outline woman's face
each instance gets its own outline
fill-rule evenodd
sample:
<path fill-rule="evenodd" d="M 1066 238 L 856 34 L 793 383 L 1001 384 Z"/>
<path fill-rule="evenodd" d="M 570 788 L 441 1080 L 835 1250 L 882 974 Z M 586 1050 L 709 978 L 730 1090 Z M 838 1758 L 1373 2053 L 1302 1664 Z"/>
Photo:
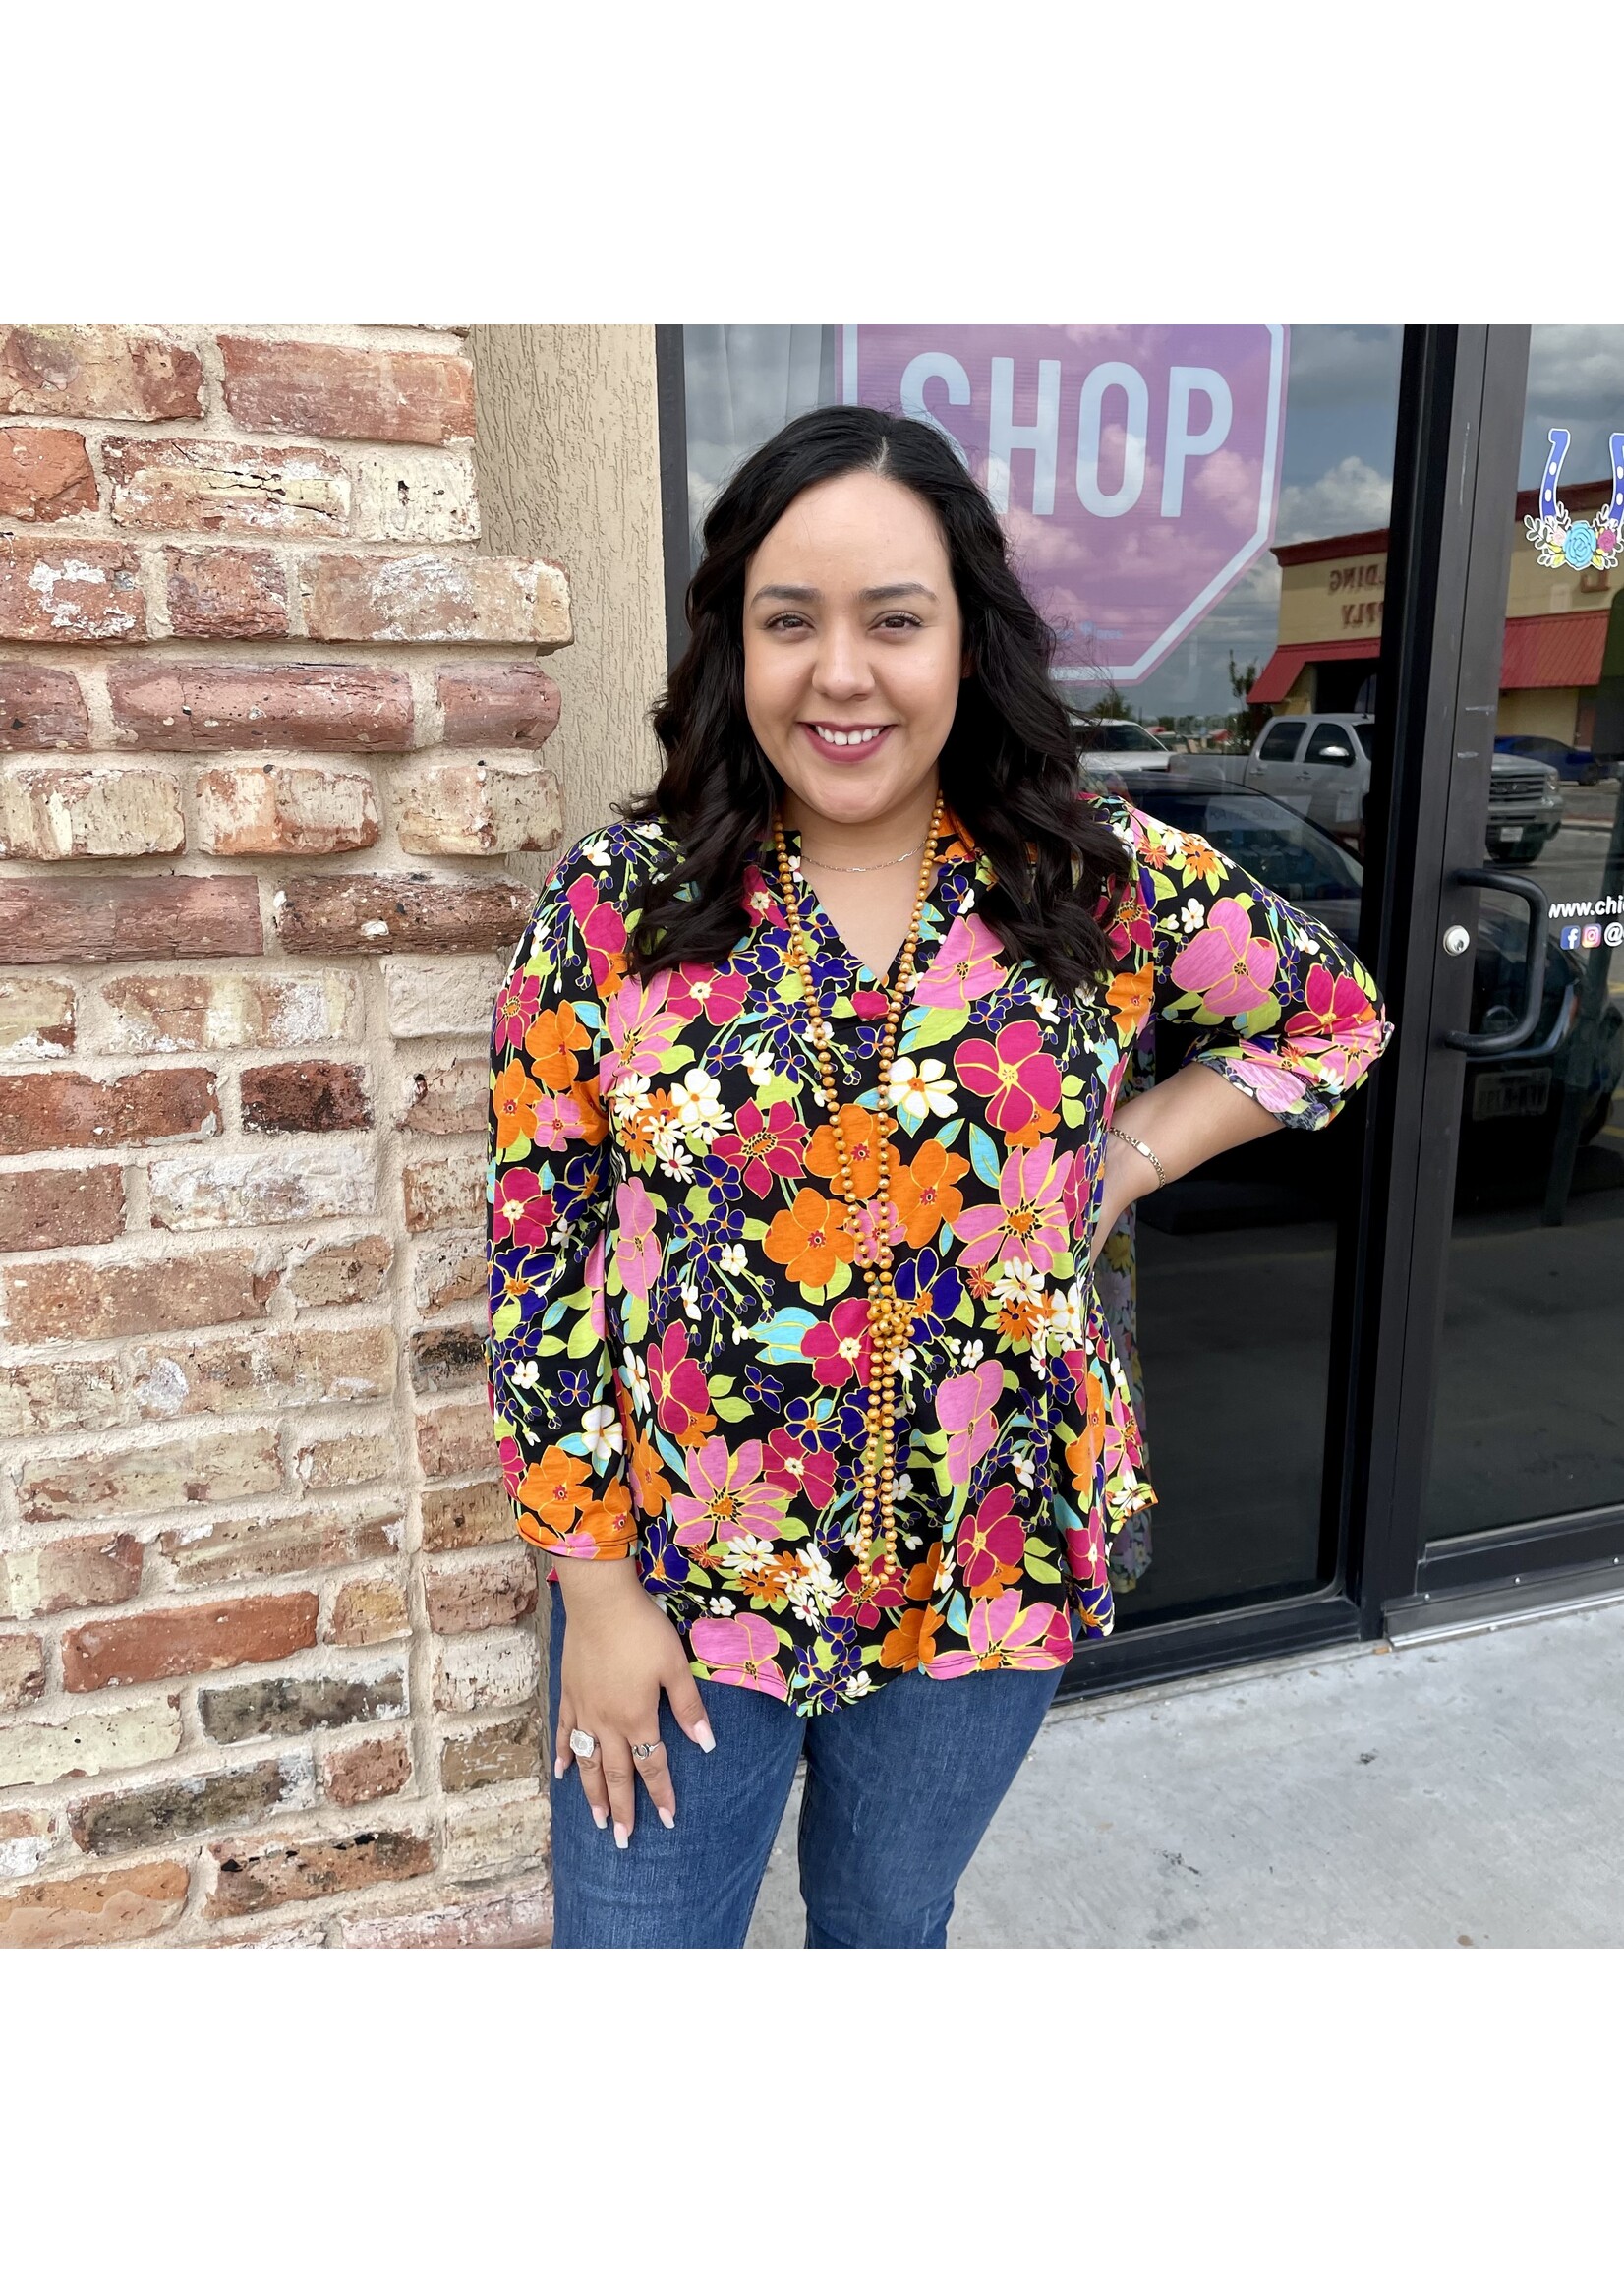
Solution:
<path fill-rule="evenodd" d="M 798 805 L 834 824 L 870 824 L 915 804 L 930 781 L 953 723 L 963 671 L 961 621 L 943 535 L 933 512 L 909 488 L 870 471 L 855 471 L 802 492 L 766 537 L 747 565 L 743 624 L 745 705 L 762 750 Z"/>

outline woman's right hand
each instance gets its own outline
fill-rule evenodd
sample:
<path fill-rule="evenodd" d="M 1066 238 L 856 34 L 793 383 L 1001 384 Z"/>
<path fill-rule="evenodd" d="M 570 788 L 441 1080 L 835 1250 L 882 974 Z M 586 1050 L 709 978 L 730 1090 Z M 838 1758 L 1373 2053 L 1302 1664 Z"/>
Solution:
<path fill-rule="evenodd" d="M 554 1562 L 566 1611 L 553 1775 L 560 1779 L 573 1762 L 600 1830 L 612 1819 L 616 1845 L 627 1846 L 634 1824 L 635 1778 L 640 1775 L 664 1825 L 673 1827 L 675 1801 L 659 1725 L 659 1697 L 664 1689 L 677 1722 L 703 1751 L 713 1751 L 715 1741 L 676 1627 L 643 1588 L 633 1558 L 584 1561 L 559 1555 Z M 573 1754 L 568 1738 L 578 1728 L 598 1740 L 591 1759 Z M 633 1756 L 634 1744 L 653 1748 L 640 1759 Z"/>

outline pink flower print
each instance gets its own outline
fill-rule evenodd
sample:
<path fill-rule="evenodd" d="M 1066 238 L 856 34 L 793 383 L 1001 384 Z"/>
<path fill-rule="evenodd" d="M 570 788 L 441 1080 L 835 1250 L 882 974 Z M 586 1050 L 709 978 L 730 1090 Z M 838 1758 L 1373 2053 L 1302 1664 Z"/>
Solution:
<path fill-rule="evenodd" d="M 1007 1483 L 996 1486 L 960 1523 L 954 1537 L 954 1558 L 972 1597 L 1008 1587 L 1018 1574 L 1024 1553 L 1025 1529 L 1015 1509 L 1014 1487 Z"/>
<path fill-rule="evenodd" d="M 1204 927 L 1181 950 L 1171 965 L 1171 977 L 1179 988 L 1203 997 L 1203 1008 L 1217 1018 L 1231 1019 L 1265 1002 L 1279 962 L 1273 943 L 1253 932 L 1248 912 L 1231 896 L 1213 903 Z"/>
<path fill-rule="evenodd" d="M 962 1211 L 953 1228 L 962 1248 L 957 1259 L 963 1268 L 991 1267 L 995 1261 L 1023 1260 L 1041 1273 L 1050 1273 L 1064 1251 L 1068 1235 L 1067 1193 L 1073 1157 L 1070 1152 L 1055 1160 L 1053 1138 L 1045 1138 L 1034 1146 L 1015 1149 L 1007 1158 L 1000 1176 L 1000 1202 Z"/>
<path fill-rule="evenodd" d="M 1374 1009 L 1363 988 L 1349 974 L 1332 971 L 1325 963 L 1315 962 L 1308 970 L 1304 992 L 1306 1008 L 1294 1013 L 1286 1021 L 1284 1033 L 1306 1042 L 1347 1038 L 1354 1029 L 1374 1021 Z"/>
<path fill-rule="evenodd" d="M 634 1300 L 646 1300 L 661 1271 L 662 1252 L 655 1230 L 657 1209 L 641 1179 L 633 1178 L 616 1187 L 615 1198 L 619 1231 L 616 1259 L 625 1293 Z"/>
<path fill-rule="evenodd" d="M 680 1443 L 695 1444 L 714 1428 L 708 1382 L 700 1366 L 689 1354 L 686 1322 L 678 1319 L 667 1328 L 659 1343 L 649 1345 L 646 1359 L 658 1425 Z"/>
<path fill-rule="evenodd" d="M 582 875 L 568 889 L 566 896 L 587 953 L 594 985 L 602 992 L 608 980 L 621 968 L 628 938 L 623 920 L 616 908 L 601 900 L 594 878 Z"/>
<path fill-rule="evenodd" d="M 496 1188 L 494 1217 L 504 1236 L 516 1247 L 543 1247 L 556 1216 L 551 1195 L 543 1192 L 536 1173 L 526 1168 L 512 1168 L 501 1175 Z"/>
<path fill-rule="evenodd" d="M 819 1321 L 804 1334 L 800 1347 L 803 1356 L 814 1359 L 813 1374 L 820 1383 L 841 1387 L 854 1376 L 866 1387 L 869 1375 L 868 1304 L 865 1299 L 847 1298 L 836 1304 L 828 1320 Z"/>
<path fill-rule="evenodd" d="M 1025 1604 L 1017 1590 L 1011 1589 L 972 1604 L 968 1621 L 968 1650 L 938 1652 L 925 1669 L 932 1678 L 954 1679 L 974 1671 L 1006 1666 L 1037 1671 L 1066 1663 L 1073 1653 L 1066 1616 L 1057 1604 Z"/>
<path fill-rule="evenodd" d="M 600 1065 L 600 1090 L 607 1099 L 621 1075 L 652 1075 L 659 1071 L 661 1058 L 676 1039 L 684 1022 L 682 1015 L 667 1007 L 673 973 L 667 968 L 655 973 L 647 982 L 628 977 L 607 1005 L 606 1023 L 611 1047 L 604 1053 Z"/>
<path fill-rule="evenodd" d="M 527 1465 L 525 1456 L 514 1437 L 505 1437 L 499 1443 L 499 1457 L 504 1485 L 509 1494 L 515 1497 L 526 1473 Z"/>
<path fill-rule="evenodd" d="M 970 1373 L 944 1380 L 936 1393 L 935 1408 L 938 1423 L 948 1435 L 947 1471 L 951 1484 L 965 1485 L 976 1463 L 995 1440 L 996 1430 L 995 1409 L 1003 1388 L 1003 1366 L 998 1359 L 987 1359 Z"/>
<path fill-rule="evenodd" d="M 702 1014 L 713 1025 L 725 1025 L 738 1017 L 742 1011 L 749 984 L 747 975 L 738 971 L 723 971 L 710 964 L 686 961 L 678 966 L 668 1005 L 686 1020 Z"/>
<path fill-rule="evenodd" d="M 741 1612 L 729 1618 L 707 1618 L 694 1621 L 689 1630 L 689 1644 L 695 1658 L 709 1669 L 711 1679 L 732 1686 L 750 1687 L 781 1699 L 787 1699 L 787 1680 L 776 1662 L 777 1639 L 769 1622 L 755 1612 Z"/>
<path fill-rule="evenodd" d="M 782 927 L 787 921 L 776 885 L 770 885 L 763 873 L 754 863 L 746 863 L 741 890 L 741 899 L 746 913 L 753 924 L 766 921 Z"/>
<path fill-rule="evenodd" d="M 541 981 L 537 976 L 511 972 L 498 993 L 493 1012 L 493 1044 L 497 1051 L 516 1047 L 522 1043 L 527 1029 L 540 1007 Z"/>
<path fill-rule="evenodd" d="M 1305 1076 L 1282 1064 L 1274 1053 L 1263 1049 L 1243 1047 L 1239 1060 L 1234 1061 L 1242 1085 L 1268 1111 L 1278 1116 L 1291 1113 L 1304 1102 Z"/>
<path fill-rule="evenodd" d="M 836 1460 L 833 1450 L 809 1450 L 788 1431 L 781 1427 L 770 1431 L 764 1461 L 764 1472 L 767 1482 L 788 1501 L 800 1490 L 819 1511 L 827 1508 L 835 1493 Z"/>
<path fill-rule="evenodd" d="M 997 988 L 1008 975 L 1000 960 L 1002 944 L 978 913 L 956 917 L 930 963 L 913 990 L 912 1002 L 924 1008 L 961 1009 Z"/>
<path fill-rule="evenodd" d="M 1040 1111 L 1053 1114 L 1061 1097 L 1061 1072 L 1058 1061 L 1044 1051 L 1042 1030 L 1035 1020 L 1026 1020 L 1006 1026 L 990 1041 L 975 1036 L 960 1044 L 954 1054 L 954 1065 L 963 1083 L 975 1094 L 989 1099 L 988 1118 L 994 1128 L 1006 1133 L 1026 1129 Z"/>
<path fill-rule="evenodd" d="M 570 1092 L 542 1090 L 535 1101 L 536 1125 L 534 1143 L 540 1150 L 564 1150 L 570 1141 L 582 1137 L 583 1130 L 578 1102 Z"/>
<path fill-rule="evenodd" d="M 765 1115 L 754 1100 L 745 1101 L 735 1113 L 733 1130 L 722 1133 L 713 1142 L 713 1151 L 727 1164 L 741 1168 L 745 1185 L 760 1197 L 769 1195 L 774 1176 L 799 1178 L 808 1134 L 788 1100 L 775 1100 Z"/>
<path fill-rule="evenodd" d="M 722 1436 L 714 1436 L 687 1450 L 687 1493 L 672 1494 L 671 1507 L 677 1544 L 690 1552 L 706 1550 L 712 1544 L 749 1537 L 771 1540 L 778 1538 L 784 1512 L 784 1497 L 764 1475 L 764 1448 L 761 1440 L 751 1440 L 732 1448 Z"/>

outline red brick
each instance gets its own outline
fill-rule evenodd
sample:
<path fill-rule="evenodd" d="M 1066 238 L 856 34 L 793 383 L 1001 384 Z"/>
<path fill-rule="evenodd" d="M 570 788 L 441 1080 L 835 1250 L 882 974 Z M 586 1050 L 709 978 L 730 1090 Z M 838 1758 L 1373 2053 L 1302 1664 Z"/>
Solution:
<path fill-rule="evenodd" d="M 319 1598 L 308 1591 L 241 1599 L 227 1603 L 156 1608 L 70 1628 L 62 1636 L 64 1688 L 75 1693 L 283 1659 L 314 1645 Z"/>
<path fill-rule="evenodd" d="M 34 641 L 94 642 L 145 638 L 145 601 L 139 579 L 137 555 L 131 547 L 106 541 L 0 536 L 0 638 Z"/>
<path fill-rule="evenodd" d="M 124 740 L 143 748 L 206 753 L 243 749 L 403 751 L 412 746 L 413 711 L 410 681 L 404 672 L 380 668 L 311 663 L 245 662 L 167 665 L 130 662 L 111 667 L 108 676 L 114 723 Z"/>
<path fill-rule="evenodd" d="M 362 1023 L 359 984 L 351 974 L 329 971 L 275 977 L 240 972 L 203 974 L 174 972 L 121 976 L 104 983 L 98 992 L 113 1022 L 106 1048 L 138 1053 L 305 1046 L 361 1035 Z"/>
<path fill-rule="evenodd" d="M 411 554 L 313 553 L 301 556 L 300 577 L 306 626 L 311 638 L 331 641 L 455 641 L 533 644 L 549 650 L 568 643 L 571 636 L 567 586 L 562 569 L 548 561 L 507 559 L 462 552 L 443 551 Z"/>
<path fill-rule="evenodd" d="M 88 742 L 87 711 L 77 679 L 70 671 L 0 660 L 0 752 L 85 749 Z"/>
<path fill-rule="evenodd" d="M 84 1520 L 105 1511 L 135 1513 L 262 1495 L 280 1489 L 282 1480 L 274 1433 L 267 1429 L 206 1437 L 191 1437 L 118 1453 L 80 1455 L 74 1460 L 55 1455 L 23 1462 L 17 1488 L 18 1507 L 25 1521 Z"/>
<path fill-rule="evenodd" d="M 81 1074 L 59 1072 L 0 1077 L 0 1153 L 22 1153 L 60 1148 L 100 1148 L 218 1135 L 222 1124 L 213 1077 L 202 1068 L 136 1072 L 102 1083 Z"/>
<path fill-rule="evenodd" d="M 125 1603 L 140 1590 L 143 1552 L 141 1542 L 127 1534 L 99 1534 L 48 1541 L 41 1546 L 0 1552 L 0 1617 L 22 1620 L 68 1610 Z"/>
<path fill-rule="evenodd" d="M 0 1635 L 0 1711 L 9 1712 L 41 1696 L 44 1689 L 44 1648 L 39 1636 L 30 1634 Z"/>
<path fill-rule="evenodd" d="M 552 1931 L 552 1902 L 550 1877 L 544 1873 L 500 1892 L 404 1913 L 367 1914 L 342 1919 L 339 1928 L 339 1945 L 346 1949 L 536 1949 L 550 1945 Z"/>
<path fill-rule="evenodd" d="M 313 1307 L 368 1301 L 380 1292 L 387 1281 L 393 1258 L 393 1242 L 384 1234 L 372 1234 L 352 1240 L 322 1245 L 291 1260 L 287 1276 L 290 1289 L 299 1305 Z"/>
<path fill-rule="evenodd" d="M 370 1560 L 398 1551 L 405 1518 L 398 1509 L 386 1516 L 362 1510 L 333 1513 L 312 1509 L 290 1518 L 218 1518 L 161 1533 L 157 1545 L 172 1569 L 175 1585 L 182 1587 L 221 1586 L 250 1580 L 285 1577 Z"/>
<path fill-rule="evenodd" d="M 472 1152 L 447 1159 L 407 1163 L 402 1170 L 402 1201 L 407 1227 L 412 1233 L 476 1226 L 484 1222 L 485 1196 L 484 1159 Z"/>
<path fill-rule="evenodd" d="M 401 1076 L 399 1101 L 394 1118 L 396 1129 L 434 1137 L 480 1134 L 485 1130 L 489 1111 L 490 1072 L 486 1058 L 464 1057 L 445 1064 L 430 1064 Z"/>
<path fill-rule="evenodd" d="M 88 858 L 126 858 L 180 851 L 186 844 L 179 780 L 153 768 L 102 764 L 74 767 L 51 763 L 18 767 L 0 779 L 0 857 L 46 861 Z"/>
<path fill-rule="evenodd" d="M 202 366 L 196 354 L 153 333 L 113 325 L 11 327 L 0 330 L 0 415 L 57 415 L 70 418 L 149 421 L 202 417 L 203 412 Z"/>
<path fill-rule="evenodd" d="M 402 1637 L 410 1632 L 409 1608 L 402 1583 L 394 1578 L 369 1576 L 348 1581 L 336 1592 L 326 1638 L 337 1647 L 365 1647 Z"/>
<path fill-rule="evenodd" d="M 510 879 L 437 880 L 418 875 L 338 874 L 290 876 L 274 895 L 274 926 L 284 952 L 295 954 L 388 954 L 403 950 L 478 950 L 511 946 L 521 934 L 533 903 L 533 893 Z"/>
<path fill-rule="evenodd" d="M 92 880 L 11 880 L 0 882 L 0 932 L 13 964 L 55 962 L 85 963 L 185 957 L 258 956 L 264 950 L 257 885 L 253 877 L 97 877 Z"/>
<path fill-rule="evenodd" d="M 226 402 L 235 424 L 251 432 L 290 433 L 385 441 L 438 443 L 474 436 L 473 368 L 464 358 L 451 355 L 356 348 L 313 342 L 221 336 Z"/>
<path fill-rule="evenodd" d="M 371 847 L 381 833 L 372 779 L 362 771 L 265 761 L 216 767 L 201 773 L 197 782 L 199 849 L 217 856 L 314 855 Z"/>
<path fill-rule="evenodd" d="M 412 1293 L 415 1308 L 420 1316 L 431 1317 L 457 1304 L 485 1298 L 488 1281 L 484 1233 L 471 1229 L 436 1236 L 425 1242 L 414 1256 Z"/>
<path fill-rule="evenodd" d="M 435 1479 L 496 1472 L 497 1458 L 489 1401 L 483 1399 L 441 1406 L 419 1413 L 416 1423 L 417 1457 L 425 1478 Z"/>
<path fill-rule="evenodd" d="M 320 1774 L 324 1793 L 336 1806 L 358 1806 L 397 1793 L 408 1783 L 413 1769 L 407 1731 L 394 1728 L 377 1736 L 328 1751 L 322 1760 Z"/>
<path fill-rule="evenodd" d="M 241 548 L 189 551 L 171 547 L 165 549 L 167 604 L 171 634 L 177 637 L 252 639 L 286 636 L 289 621 L 285 572 L 281 556 L 269 551 Z"/>
<path fill-rule="evenodd" d="M 430 1627 L 435 1634 L 446 1635 L 512 1623 L 529 1614 L 536 1607 L 538 1583 L 534 1559 L 526 1547 L 517 1544 L 510 1554 L 479 1561 L 460 1561 L 427 1567 L 423 1576 Z"/>
<path fill-rule="evenodd" d="M 243 1128 L 254 1132 L 358 1130 L 372 1127 L 363 1067 L 323 1060 L 305 1060 L 244 1069 L 241 1079 Z"/>
<path fill-rule="evenodd" d="M 103 444 L 102 463 L 112 485 L 111 513 L 118 526 L 144 531 L 230 535 L 251 533 L 343 535 L 350 525 L 351 485 L 341 460 L 317 446 L 289 447 L 233 440 L 110 437 Z"/>
<path fill-rule="evenodd" d="M 426 1490 L 422 1498 L 423 1548 L 435 1553 L 461 1546 L 504 1545 L 514 1539 L 514 1506 L 500 1483 L 493 1480 Z M 488 1413 L 484 1434 L 488 1444 L 493 1440 Z"/>
<path fill-rule="evenodd" d="M 30 522 L 52 522 L 76 513 L 96 510 L 99 502 L 96 484 L 83 437 L 70 430 L 33 427 L 0 428 L 0 515 Z"/>
<path fill-rule="evenodd" d="M 0 1175 L 0 1252 L 21 1252 L 58 1247 L 101 1244 L 116 1239 L 124 1228 L 124 1171 L 114 1164 L 86 1168 L 43 1169 Z"/>
<path fill-rule="evenodd" d="M 148 1938 L 175 1924 L 184 1910 L 189 1885 L 186 1865 L 163 1861 L 19 1886 L 0 1894 L 0 1949 L 48 1949 L 128 1943 Z"/>
<path fill-rule="evenodd" d="M 278 1282 L 275 1273 L 260 1276 L 252 1249 L 213 1249 L 126 1264 L 63 1258 L 47 1263 L 13 1266 L 0 1275 L 11 1338 L 23 1344 L 57 1340 L 93 1341 L 163 1330 L 179 1330 L 262 1317 Z"/>
<path fill-rule="evenodd" d="M 559 688 L 537 663 L 492 661 L 445 666 L 435 674 L 435 692 L 443 715 L 442 741 L 453 746 L 540 748 L 557 726 L 560 709 Z"/>
<path fill-rule="evenodd" d="M 435 1866 L 429 1837 L 418 1831 L 388 1829 L 289 1844 L 212 1842 L 205 1852 L 213 1883 L 204 1898 L 203 1916 L 211 1919 L 251 1915 L 293 1902 L 339 1895 L 426 1874 Z"/>
<path fill-rule="evenodd" d="M 463 764 L 429 767 L 402 785 L 397 794 L 398 842 L 407 854 L 483 854 L 551 849 L 562 840 L 562 813 L 557 777 L 527 759 L 483 758 Z"/>

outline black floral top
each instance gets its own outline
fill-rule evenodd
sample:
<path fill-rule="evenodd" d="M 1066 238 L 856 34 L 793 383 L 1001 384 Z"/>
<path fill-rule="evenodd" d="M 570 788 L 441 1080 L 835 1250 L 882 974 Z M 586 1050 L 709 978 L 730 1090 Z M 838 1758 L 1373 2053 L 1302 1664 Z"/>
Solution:
<path fill-rule="evenodd" d="M 557 1555 L 628 1556 L 685 1636 L 695 1674 L 784 1698 L 802 1715 L 841 1707 L 910 1667 L 942 1680 L 995 1667 L 1051 1668 L 1112 1625 L 1111 1544 L 1153 1499 L 1124 1354 L 1088 1270 L 1110 1113 L 1154 1020 L 1189 1028 L 1191 1059 L 1209 1065 L 1286 1123 L 1311 1130 L 1330 1120 L 1390 1035 L 1369 976 L 1342 944 L 1212 848 L 1111 796 L 1094 801 L 1136 857 L 1110 938 L 1114 965 L 1097 999 L 1062 995 L 1027 962 L 1012 962 L 975 907 L 992 870 L 959 831 L 945 827 L 886 1104 L 894 1120 L 887 1236 L 915 1324 L 900 1370 L 898 1456 L 900 1578 L 882 1585 L 850 1553 L 867 1390 L 866 1306 L 835 1182 L 837 1161 L 776 880 L 750 871 L 740 943 L 725 962 L 632 977 L 625 947 L 649 882 L 674 851 L 659 825 L 615 825 L 577 844 L 544 886 L 493 1011 L 490 1173 L 491 1391 L 497 1440 L 520 1534 Z M 820 1011 L 833 1024 L 847 1150 L 874 1195 L 883 982 L 847 953 L 796 867 Z"/>

